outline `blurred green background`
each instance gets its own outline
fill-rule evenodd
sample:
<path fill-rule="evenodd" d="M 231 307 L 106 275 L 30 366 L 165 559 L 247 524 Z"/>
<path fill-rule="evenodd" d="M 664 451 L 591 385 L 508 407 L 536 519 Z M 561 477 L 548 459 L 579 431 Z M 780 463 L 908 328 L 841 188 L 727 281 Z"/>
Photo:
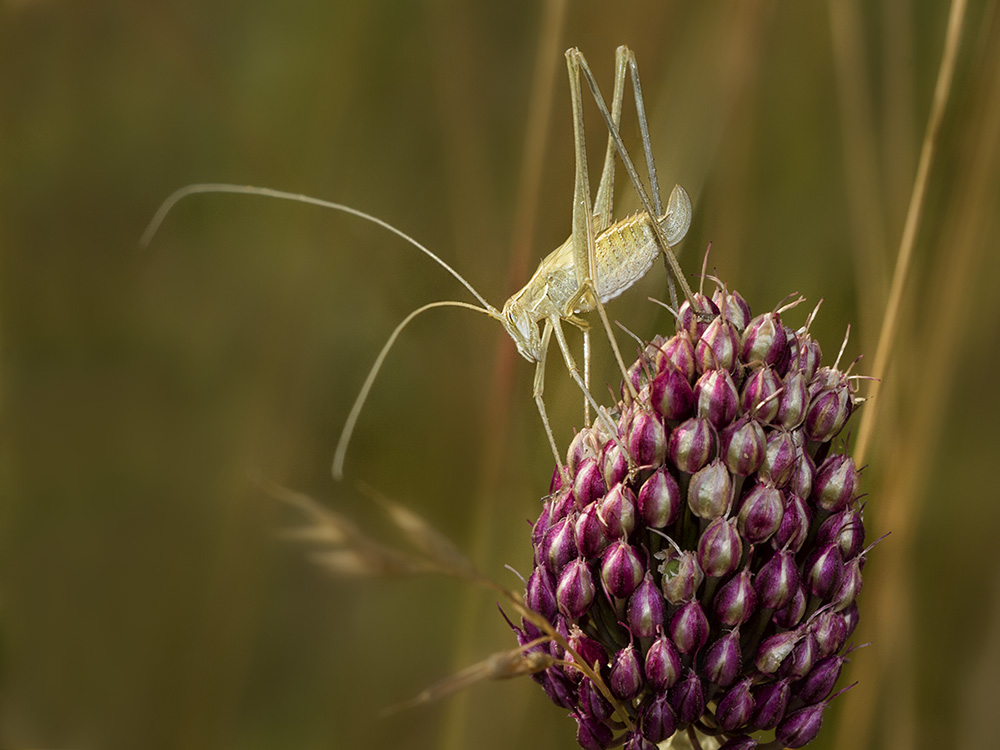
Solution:
<path fill-rule="evenodd" d="M 711 266 L 761 311 L 795 290 L 825 304 L 812 330 L 831 361 L 850 322 L 847 361 L 866 351 L 859 372 L 872 362 L 944 44 L 949 4 L 900 0 L 797 3 L 571 2 L 164 2 L 6 0 L 0 4 L 0 436 L 0 748 L 573 748 L 574 725 L 528 680 L 480 685 L 449 701 L 384 717 L 379 712 L 459 668 L 513 642 L 490 597 L 446 580 L 348 581 L 331 579 L 275 532 L 299 520 L 256 487 L 254 472 L 322 499 L 378 535 L 386 523 L 353 483 L 361 479 L 422 513 L 507 586 L 531 566 L 527 526 L 548 486 L 552 460 L 530 395 L 532 371 L 493 322 L 454 310 L 429 313 L 403 335 L 377 382 L 347 458 L 347 481 L 335 484 L 328 474 L 334 443 L 367 370 L 394 324 L 425 301 L 468 297 L 453 280 L 385 230 L 335 212 L 255 197 L 198 195 L 177 206 L 148 250 L 136 246 L 145 224 L 171 190 L 195 181 L 250 183 L 315 195 L 370 211 L 426 242 L 498 306 L 569 232 L 573 174 L 571 128 L 563 49 L 579 45 L 608 90 L 616 45 L 628 43 L 639 58 L 662 184 L 685 184 L 696 206 L 681 262 L 694 275 L 711 240 Z M 992 747 L 1000 655 L 1000 579 L 996 558 L 998 425 L 1000 25 L 994 0 L 969 7 L 921 220 L 891 368 L 878 400 L 878 422 L 865 473 L 870 538 L 895 531 L 869 558 L 858 640 L 875 643 L 856 654 L 843 680 L 862 683 L 835 703 L 817 748 Z M 665 292 L 659 265 L 609 313 L 645 339 L 669 328 L 666 313 L 645 299 Z M 580 422 L 580 397 L 554 357 L 545 398 L 563 445 Z M 614 381 L 608 346 L 596 337 L 594 383 Z M 592 106 L 587 120 L 594 164 L 606 136 Z M 634 111 L 627 99 L 624 133 L 635 147 Z M 636 204 L 628 185 L 619 181 L 621 213 Z"/>

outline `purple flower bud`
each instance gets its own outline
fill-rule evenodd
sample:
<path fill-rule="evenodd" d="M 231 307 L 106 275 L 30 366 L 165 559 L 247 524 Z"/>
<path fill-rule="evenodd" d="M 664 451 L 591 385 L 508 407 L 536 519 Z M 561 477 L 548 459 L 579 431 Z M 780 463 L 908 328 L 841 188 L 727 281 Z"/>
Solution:
<path fill-rule="evenodd" d="M 656 744 L 651 742 L 645 738 L 639 730 L 635 730 L 628 734 L 623 746 L 623 750 L 657 750 Z"/>
<path fill-rule="evenodd" d="M 790 654 L 779 667 L 778 676 L 793 681 L 799 680 L 810 672 L 818 657 L 818 644 L 814 635 L 807 629 L 805 634 L 797 643 Z"/>
<path fill-rule="evenodd" d="M 665 598 L 672 604 L 679 604 L 689 601 L 694 598 L 700 585 L 704 578 L 704 574 L 697 561 L 696 553 L 692 551 L 686 551 L 680 554 L 671 549 L 657 554 L 664 562 L 659 566 L 658 570 L 663 576 L 661 584 Z"/>
<path fill-rule="evenodd" d="M 660 348 L 660 353 L 657 357 L 656 361 L 658 372 L 663 370 L 667 361 L 682 373 L 689 383 L 693 380 L 696 371 L 694 349 L 692 342 L 686 333 L 681 332 L 667 340 Z"/>
<path fill-rule="evenodd" d="M 709 632 L 709 624 L 701 605 L 699 601 L 695 600 L 682 605 L 673 616 L 670 622 L 670 635 L 679 652 L 683 654 L 695 654 L 706 644 Z"/>
<path fill-rule="evenodd" d="M 702 319 L 706 315 L 712 317 L 718 316 L 720 311 L 714 302 L 700 293 L 693 294 L 695 308 L 686 299 L 679 309 L 678 324 L 679 329 L 686 331 L 693 341 L 697 341 L 701 336 L 708 326 L 708 322 Z"/>
<path fill-rule="evenodd" d="M 846 631 L 845 640 L 854 632 L 859 622 L 859 613 L 856 601 L 845 609 L 838 613 L 843 619 Z"/>
<path fill-rule="evenodd" d="M 799 451 L 790 432 L 783 430 L 774 430 L 768 437 L 764 460 L 759 471 L 761 478 L 777 487 L 783 487 L 788 484 L 794 472 L 799 455 Z"/>
<path fill-rule="evenodd" d="M 644 567 L 637 550 L 622 540 L 618 540 L 607 547 L 602 556 L 601 577 L 605 590 L 612 596 L 623 599 L 632 594 L 644 578 Z"/>
<path fill-rule="evenodd" d="M 726 577 L 736 570 L 740 563 L 743 549 L 742 542 L 734 519 L 719 517 L 712 521 L 699 539 L 698 548 L 698 562 L 705 575 L 712 577 Z"/>
<path fill-rule="evenodd" d="M 809 626 L 817 641 L 819 658 L 827 657 L 839 651 L 849 636 L 848 627 L 842 614 L 826 609 L 816 613 L 811 619 Z"/>
<path fill-rule="evenodd" d="M 736 291 L 729 292 L 720 288 L 713 295 L 712 300 L 720 310 L 720 315 L 730 322 L 740 333 L 745 329 L 751 318 L 751 310 L 745 299 Z"/>
<path fill-rule="evenodd" d="M 582 558 L 577 558 L 565 566 L 560 576 L 556 592 L 556 597 L 559 611 L 569 618 L 575 620 L 583 617 L 593 602 L 596 593 L 596 589 L 593 578 L 586 560 Z"/>
<path fill-rule="evenodd" d="M 611 487 L 622 482 L 627 478 L 629 471 L 628 457 L 616 442 L 608 440 L 599 463 L 602 470 L 605 487 Z"/>
<path fill-rule="evenodd" d="M 552 572 L 558 574 L 568 562 L 578 555 L 574 538 L 575 517 L 569 516 L 557 521 L 547 530 L 539 551 L 544 555 L 543 560 Z"/>
<path fill-rule="evenodd" d="M 753 750 L 759 746 L 758 741 L 749 736 L 744 734 L 732 738 L 720 746 L 719 750 Z"/>
<path fill-rule="evenodd" d="M 567 470 L 571 477 L 575 475 L 580 463 L 588 454 L 589 447 L 588 444 L 592 439 L 592 432 L 588 427 L 576 433 L 571 441 L 567 450 L 566 463 Z"/>
<path fill-rule="evenodd" d="M 702 418 L 691 418 L 674 428 L 670 434 L 668 440 L 667 454 L 672 463 L 681 470 L 692 474 L 696 472 L 713 458 L 716 452 L 716 434 L 710 422 Z"/>
<path fill-rule="evenodd" d="M 843 579 L 837 591 L 832 598 L 833 610 L 838 611 L 845 609 L 853 603 L 861 591 L 863 583 L 861 570 L 864 562 L 864 556 L 857 556 L 846 563 L 844 567 Z"/>
<path fill-rule="evenodd" d="M 808 506 L 802 498 L 795 494 L 786 494 L 784 508 L 781 522 L 771 541 L 774 548 L 786 548 L 794 553 L 800 550 L 808 537 L 812 516 Z"/>
<path fill-rule="evenodd" d="M 853 410 L 853 402 L 848 383 L 845 381 L 835 387 L 822 390 L 811 398 L 804 422 L 805 433 L 810 440 L 821 442 L 828 442 L 840 432 Z"/>
<path fill-rule="evenodd" d="M 551 622 L 556 618 L 556 582 L 551 572 L 543 566 L 537 566 L 527 581 L 525 601 L 528 607 L 544 617 Z"/>
<path fill-rule="evenodd" d="M 602 496 L 606 493 L 606 487 L 603 476 L 602 468 L 594 458 L 588 457 L 581 461 L 573 481 L 573 494 L 576 499 L 577 508 L 582 509 Z"/>
<path fill-rule="evenodd" d="M 632 634 L 637 637 L 653 637 L 662 627 L 664 622 L 665 606 L 664 599 L 651 574 L 647 572 L 642 582 L 629 599 L 628 610 L 628 621 Z"/>
<path fill-rule="evenodd" d="M 815 467 L 811 458 L 806 452 L 800 449 L 788 488 L 792 492 L 805 500 L 810 497 L 815 473 Z"/>
<path fill-rule="evenodd" d="M 773 729 L 782 719 L 788 704 L 789 694 L 789 686 L 785 679 L 780 681 L 763 685 L 754 690 L 755 709 L 751 719 L 751 725 L 758 730 Z"/>
<path fill-rule="evenodd" d="M 695 384 L 694 390 L 697 406 L 697 412 L 698 416 L 708 419 L 718 430 L 732 422 L 737 413 L 739 404 L 738 394 L 731 376 L 727 370 L 718 369 L 706 370 Z"/>
<path fill-rule="evenodd" d="M 820 527 L 816 539 L 817 544 L 822 545 L 830 543 L 837 543 L 845 560 L 859 555 L 864 548 L 865 532 L 864 525 L 859 511 L 852 508 L 848 508 L 828 517 Z"/>
<path fill-rule="evenodd" d="M 740 399 L 743 410 L 747 415 L 764 424 L 771 422 L 778 415 L 781 397 L 776 395 L 782 383 L 772 367 L 763 367 L 754 370 L 749 374 L 744 384 Z"/>
<path fill-rule="evenodd" d="M 553 501 L 544 503 L 541 513 L 532 527 L 531 537 L 532 545 L 536 558 L 535 563 L 539 563 L 541 547 L 546 533 L 550 527 L 551 522 L 556 519 L 552 518 Z"/>
<path fill-rule="evenodd" d="M 734 474 L 740 476 L 750 476 L 760 468 L 765 456 L 766 440 L 764 430 L 757 421 L 746 416 L 723 428 L 720 434 L 723 461 L 728 469 Z"/>
<path fill-rule="evenodd" d="M 635 463 L 640 466 L 654 466 L 662 464 L 666 454 L 666 444 L 667 440 L 666 431 L 662 422 L 659 417 L 648 411 L 640 411 L 633 419 L 631 426 L 627 434 L 627 446 Z"/>
<path fill-rule="evenodd" d="M 840 676 L 842 665 L 846 661 L 846 657 L 835 655 L 831 655 L 818 661 L 810 672 L 796 686 L 795 697 L 807 705 L 817 703 L 823 700 L 832 692 L 833 688 Z"/>
<path fill-rule="evenodd" d="M 719 589 L 714 599 L 713 608 L 716 618 L 721 624 L 732 628 L 743 624 L 748 621 L 756 608 L 757 596 L 750 580 L 749 568 L 745 568 Z"/>
<path fill-rule="evenodd" d="M 705 657 L 702 667 L 703 674 L 713 683 L 721 687 L 727 687 L 733 683 L 740 671 L 742 664 L 739 629 L 735 628 L 722 636 L 711 645 Z"/>
<path fill-rule="evenodd" d="M 755 658 L 755 665 L 761 673 L 769 675 L 776 673 L 781 665 L 789 656 L 804 634 L 798 630 L 777 633 L 765 639 L 759 646 Z"/>
<path fill-rule="evenodd" d="M 613 713 L 614 709 L 600 691 L 588 677 L 584 677 L 581 681 L 578 692 L 578 699 L 581 712 L 601 722 L 607 720 Z"/>
<path fill-rule="evenodd" d="M 734 326 L 720 315 L 711 321 L 695 344 L 695 357 L 697 370 L 702 372 L 712 369 L 719 369 L 732 371 L 737 363 L 737 355 L 739 348 L 739 336 Z"/>
<path fill-rule="evenodd" d="M 614 738 L 612 730 L 602 721 L 580 713 L 571 714 L 578 724 L 576 740 L 583 750 L 604 750 L 611 746 Z"/>
<path fill-rule="evenodd" d="M 652 743 L 659 743 L 670 737 L 676 731 L 677 723 L 676 715 L 667 698 L 666 693 L 661 692 L 648 701 L 646 707 L 641 714 L 639 723 L 642 736 L 648 741 Z"/>
<path fill-rule="evenodd" d="M 687 675 L 672 688 L 669 694 L 670 703 L 673 708 L 679 723 L 686 724 L 696 721 L 704 713 L 706 705 L 703 686 L 696 673 L 689 669 Z"/>
<path fill-rule="evenodd" d="M 750 322 L 742 334 L 741 343 L 741 358 L 744 363 L 751 364 L 758 362 L 775 367 L 780 373 L 787 366 L 788 359 L 787 338 L 784 327 L 777 313 L 769 312 L 755 317 Z"/>
<path fill-rule="evenodd" d="M 660 371 L 651 383 L 650 390 L 650 401 L 654 409 L 667 420 L 678 420 L 688 418 L 693 414 L 695 401 L 694 392 L 689 382 L 688 376 L 668 359 L 664 359 Z"/>
<path fill-rule="evenodd" d="M 799 331 L 797 335 L 797 346 L 790 362 L 790 368 L 802 372 L 807 381 L 811 381 L 818 371 L 822 356 L 822 351 L 818 343 L 805 331 Z"/>
<path fill-rule="evenodd" d="M 791 712 L 779 725 L 776 732 L 776 738 L 784 748 L 800 748 L 812 741 L 817 735 L 822 725 L 822 721 L 825 704 L 816 704 Z"/>
<path fill-rule="evenodd" d="M 859 477 L 852 458 L 846 455 L 834 455 L 827 458 L 817 471 L 813 484 L 812 499 L 820 507 L 827 511 L 836 512 L 847 508 L 855 498 L 857 493 Z"/>
<path fill-rule="evenodd" d="M 637 502 L 639 514 L 645 524 L 651 528 L 664 528 L 674 523 L 680 515 L 682 500 L 678 483 L 666 466 L 660 466 L 643 484 L 639 491 Z"/>
<path fill-rule="evenodd" d="M 578 515 L 574 529 L 574 540 L 579 554 L 586 558 L 594 558 L 602 552 L 610 541 L 605 532 L 599 517 L 597 504 L 590 504 Z"/>
<path fill-rule="evenodd" d="M 791 369 L 785 377 L 782 393 L 779 400 L 776 416 L 774 420 L 776 424 L 786 429 L 794 429 L 800 425 L 805 417 L 809 399 L 806 375 L 799 370 Z"/>
<path fill-rule="evenodd" d="M 604 498 L 597 503 L 598 511 L 598 516 L 608 539 L 625 539 L 634 531 L 636 524 L 636 500 L 634 495 L 628 487 L 622 484 L 617 484 L 612 487 Z"/>
<path fill-rule="evenodd" d="M 698 517 L 711 520 L 723 516 L 730 510 L 732 493 L 732 478 L 720 459 L 716 459 L 698 470 L 691 479 L 688 487 L 687 500 L 689 508 Z"/>
<path fill-rule="evenodd" d="M 660 637 L 653 642 L 647 651 L 645 662 L 645 672 L 648 684 L 654 690 L 663 691 L 673 686 L 677 681 L 680 675 L 682 667 L 681 659 L 673 643 L 666 635 L 661 633 Z"/>
<path fill-rule="evenodd" d="M 637 696 L 643 686 L 643 677 L 642 670 L 636 650 L 633 645 L 629 645 L 617 653 L 613 661 L 610 674 L 609 686 L 612 693 L 621 700 L 627 701 Z"/>
<path fill-rule="evenodd" d="M 844 569 L 844 562 L 837 544 L 827 544 L 813 552 L 808 559 L 804 568 L 805 583 L 810 593 L 825 601 L 829 600 L 838 590 L 843 579 Z"/>
<path fill-rule="evenodd" d="M 750 544 L 759 544 L 771 537 L 779 528 L 783 518 L 784 510 L 784 500 L 781 490 L 768 483 L 755 485 L 744 497 L 738 516 L 738 522 L 740 531 Z"/>
<path fill-rule="evenodd" d="M 576 705 L 577 699 L 574 685 L 561 670 L 549 669 L 540 675 L 540 684 L 552 702 L 561 707 L 571 709 Z"/>
<path fill-rule="evenodd" d="M 757 574 L 754 583 L 758 598 L 759 606 L 770 609 L 777 609 L 787 604 L 793 597 L 799 582 L 799 573 L 792 553 L 786 550 L 781 550 L 774 553 Z"/>
<path fill-rule="evenodd" d="M 801 584 L 797 584 L 793 595 L 789 601 L 782 607 L 776 610 L 772 618 L 772 622 L 779 628 L 791 628 L 796 626 L 800 622 L 806 611 L 807 604 L 807 600 L 804 588 Z"/>
<path fill-rule="evenodd" d="M 749 723 L 755 704 L 751 691 L 754 677 L 747 677 L 742 680 L 722 696 L 718 703 L 716 711 L 716 719 L 720 728 L 727 732 L 733 732 L 744 727 Z"/>
<path fill-rule="evenodd" d="M 578 626 L 573 626 L 567 640 L 570 646 L 580 657 L 585 665 L 599 672 L 608 662 L 607 651 L 601 643 L 585 635 Z M 567 669 L 567 673 L 574 682 L 581 682 L 585 679 L 589 680 L 578 668 Z M 568 652 L 564 658 L 571 663 L 577 660 Z"/>

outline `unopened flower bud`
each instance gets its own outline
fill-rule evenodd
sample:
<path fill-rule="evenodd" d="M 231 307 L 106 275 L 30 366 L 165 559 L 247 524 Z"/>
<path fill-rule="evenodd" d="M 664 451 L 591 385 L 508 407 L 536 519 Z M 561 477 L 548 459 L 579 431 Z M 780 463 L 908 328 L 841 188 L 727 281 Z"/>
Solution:
<path fill-rule="evenodd" d="M 735 327 L 720 315 L 711 321 L 695 344 L 695 358 L 698 371 L 703 372 L 712 369 L 719 369 L 732 371 L 737 363 L 737 355 L 739 348 L 739 337 Z"/>
<path fill-rule="evenodd" d="M 782 393 L 778 400 L 777 412 L 773 422 L 786 429 L 793 429 L 799 426 L 805 417 L 809 400 L 806 375 L 799 370 L 790 369 L 786 376 L 782 385 Z"/>
<path fill-rule="evenodd" d="M 772 367 L 764 367 L 753 370 L 746 378 L 740 398 L 741 404 L 744 412 L 761 423 L 766 424 L 772 422 L 778 414 L 781 396 L 776 394 L 781 386 L 781 381 Z"/>
<path fill-rule="evenodd" d="M 559 611 L 571 619 L 578 620 L 586 613 L 593 601 L 596 593 L 596 588 L 586 559 L 578 558 L 567 564 L 560 575 L 556 593 L 556 597 Z"/>
<path fill-rule="evenodd" d="M 794 681 L 799 680 L 809 673 L 818 658 L 818 645 L 814 635 L 807 629 L 804 635 L 796 644 L 791 653 L 779 667 L 778 676 Z"/>
<path fill-rule="evenodd" d="M 795 494 L 786 494 L 784 508 L 780 525 L 772 538 L 772 545 L 776 548 L 787 548 L 794 553 L 800 550 L 808 537 L 812 516 L 807 504 L 801 497 Z"/>
<path fill-rule="evenodd" d="M 818 469 L 813 484 L 812 499 L 819 507 L 831 512 L 836 512 L 847 508 L 856 497 L 859 480 L 858 473 L 852 458 L 846 455 L 834 455 L 827 458 Z"/>
<path fill-rule="evenodd" d="M 599 672 L 608 662 L 607 650 L 596 640 L 586 635 L 577 626 L 573 626 L 567 638 L 570 647 L 578 654 L 585 665 L 594 669 Z M 588 678 L 578 669 L 574 668 L 566 670 L 572 680 L 579 683 Z M 568 662 L 572 663 L 577 660 L 568 652 L 565 657 Z"/>
<path fill-rule="evenodd" d="M 622 482 L 627 478 L 629 471 L 628 455 L 613 441 L 609 441 L 606 445 L 599 463 L 601 468 L 605 487 L 611 487 Z"/>
<path fill-rule="evenodd" d="M 751 718 L 755 703 L 751 691 L 754 677 L 746 677 L 725 693 L 718 703 L 716 713 L 716 718 L 720 728 L 727 732 L 733 732 L 747 725 Z"/>
<path fill-rule="evenodd" d="M 828 517 L 820 527 L 816 538 L 817 544 L 837 543 L 845 560 L 855 557 L 864 549 L 865 531 L 860 512 L 852 508 L 847 508 Z"/>
<path fill-rule="evenodd" d="M 665 601 L 651 574 L 647 572 L 642 582 L 629 599 L 628 610 L 628 621 L 632 634 L 637 637 L 653 637 L 664 624 Z"/>
<path fill-rule="evenodd" d="M 650 400 L 653 407 L 663 418 L 670 420 L 677 420 L 689 418 L 694 412 L 695 398 L 694 391 L 689 382 L 688 376 L 672 363 L 669 359 L 665 359 L 659 372 L 652 382 L 650 388 Z"/>
<path fill-rule="evenodd" d="M 557 705 L 564 708 L 571 709 L 576 705 L 577 698 L 574 684 L 569 679 L 561 670 L 549 669 L 539 675 L 539 680 L 543 689 L 552 701 Z"/>
<path fill-rule="evenodd" d="M 660 348 L 660 353 L 657 357 L 656 362 L 658 371 L 661 371 L 668 362 L 681 372 L 689 383 L 693 380 L 696 372 L 695 363 L 694 347 L 692 341 L 685 332 L 681 332 L 667 340 Z"/>
<path fill-rule="evenodd" d="M 800 622 L 806 611 L 807 601 L 805 590 L 800 583 L 796 585 L 794 593 L 788 602 L 783 606 L 776 610 L 772 618 L 772 622 L 779 628 L 791 628 L 796 626 Z"/>
<path fill-rule="evenodd" d="M 804 422 L 805 433 L 809 439 L 818 442 L 828 442 L 840 432 L 852 412 L 853 402 L 848 383 L 844 382 L 835 387 L 822 390 L 811 398 Z"/>
<path fill-rule="evenodd" d="M 695 292 L 693 296 L 694 302 L 694 308 L 686 299 L 679 309 L 678 322 L 679 329 L 686 331 L 690 337 L 692 341 L 697 341 L 708 327 L 709 322 L 704 319 L 706 317 L 713 318 L 719 315 L 719 309 L 714 302 L 700 293 Z"/>
<path fill-rule="evenodd" d="M 863 583 L 861 569 L 865 558 L 859 555 L 847 562 L 844 566 L 843 578 L 841 583 L 831 600 L 835 612 L 845 609 L 853 603 L 861 591 Z"/>
<path fill-rule="evenodd" d="M 612 596 L 625 599 L 632 594 L 644 578 L 644 566 L 636 549 L 623 540 L 618 540 L 607 547 L 602 555 L 601 577 L 605 590 Z"/>
<path fill-rule="evenodd" d="M 679 604 L 692 600 L 695 596 L 700 585 L 704 578 L 704 574 L 697 561 L 696 553 L 692 551 L 686 551 L 679 554 L 672 549 L 657 554 L 664 561 L 657 570 L 662 574 L 662 588 L 665 598 L 672 604 Z"/>
<path fill-rule="evenodd" d="M 763 429 L 757 421 L 747 416 L 737 420 L 723 429 L 720 434 L 722 457 L 726 467 L 736 476 L 749 476 L 755 473 L 763 463 L 766 446 L 766 437 Z"/>
<path fill-rule="evenodd" d="M 669 694 L 670 703 L 674 710 L 678 721 L 685 724 L 693 722 L 702 716 L 705 710 L 706 705 L 703 686 L 696 673 L 692 670 L 688 670 L 686 676 L 672 688 Z"/>
<path fill-rule="evenodd" d="M 721 369 L 712 369 L 704 372 L 695 384 L 694 391 L 698 416 L 708 419 L 718 430 L 729 424 L 736 416 L 739 405 L 738 393 L 731 376 L 727 370 Z"/>
<path fill-rule="evenodd" d="M 755 577 L 754 586 L 757 593 L 759 606 L 771 609 L 778 609 L 788 603 L 794 595 L 799 582 L 799 573 L 792 553 L 786 550 L 781 550 L 774 553 L 771 557 L 762 567 Z"/>
<path fill-rule="evenodd" d="M 813 481 L 815 473 L 815 467 L 809 454 L 802 450 L 800 450 L 797 458 L 795 467 L 788 485 L 789 490 L 805 500 L 811 496 Z"/>
<path fill-rule="evenodd" d="M 786 710 L 789 698 L 789 686 L 787 680 L 781 680 L 760 686 L 754 691 L 755 708 L 751 720 L 751 725 L 758 730 L 773 729 L 782 719 Z"/>
<path fill-rule="evenodd" d="M 817 641 L 819 659 L 838 653 L 849 636 L 847 625 L 842 614 L 826 609 L 817 613 L 811 618 L 809 626 Z"/>
<path fill-rule="evenodd" d="M 640 466 L 656 466 L 662 464 L 666 453 L 667 434 L 663 424 L 659 417 L 648 411 L 639 411 L 633 419 L 627 435 L 627 447 L 635 463 Z"/>
<path fill-rule="evenodd" d="M 662 529 L 674 523 L 679 516 L 682 506 L 682 498 L 677 481 L 665 465 L 655 471 L 643 484 L 638 493 L 637 503 L 639 514 L 645 525 L 651 528 Z"/>
<path fill-rule="evenodd" d="M 718 590 L 713 603 L 714 614 L 722 625 L 734 628 L 747 622 L 756 608 L 757 596 L 750 580 L 750 570 L 746 567 Z"/>
<path fill-rule="evenodd" d="M 599 721 L 603 722 L 611 716 L 614 710 L 612 706 L 597 687 L 593 683 L 589 677 L 584 676 L 580 683 L 578 691 L 578 698 L 580 710 L 587 715 Z"/>
<path fill-rule="evenodd" d="M 576 499 L 577 508 L 582 509 L 605 494 L 606 486 L 604 481 L 602 467 L 595 458 L 587 457 L 581 461 L 573 481 L 573 494 Z"/>
<path fill-rule="evenodd" d="M 568 562 L 578 554 L 575 544 L 574 535 L 574 525 L 575 519 L 572 515 L 555 522 L 546 533 L 540 549 L 544 555 L 543 559 L 553 573 L 558 574 Z"/>
<path fill-rule="evenodd" d="M 661 692 L 648 701 L 640 717 L 640 730 L 643 737 L 648 741 L 655 744 L 662 742 L 675 733 L 677 725 L 676 715 L 668 700 L 666 692 Z"/>
<path fill-rule="evenodd" d="M 777 672 L 782 663 L 788 658 L 797 644 L 803 638 L 804 633 L 796 630 L 777 633 L 765 639 L 759 646 L 755 658 L 755 665 L 762 674 L 772 675 Z"/>
<path fill-rule="evenodd" d="M 578 514 L 574 529 L 574 539 L 579 554 L 586 558 L 595 558 L 601 553 L 610 541 L 599 518 L 597 504 L 591 504 Z"/>
<path fill-rule="evenodd" d="M 642 670 L 635 647 L 630 644 L 618 652 L 614 658 L 611 669 L 609 682 L 611 691 L 618 698 L 625 701 L 630 700 L 638 695 L 643 686 L 643 677 Z"/>
<path fill-rule="evenodd" d="M 692 474 L 696 472 L 713 458 L 716 452 L 716 434 L 710 422 L 702 418 L 690 418 L 673 429 L 668 438 L 667 454 L 672 463 L 679 469 Z"/>
<path fill-rule="evenodd" d="M 769 312 L 755 317 L 750 322 L 742 334 L 741 343 L 741 358 L 743 362 L 750 364 L 757 362 L 775 367 L 780 373 L 788 365 L 787 339 L 784 327 L 777 313 Z"/>
<path fill-rule="evenodd" d="M 577 721 L 577 741 L 583 750 L 603 750 L 611 746 L 614 738 L 612 730 L 602 721 L 581 713 L 572 713 L 573 718 Z"/>
<path fill-rule="evenodd" d="M 674 644 L 664 633 L 649 646 L 645 660 L 645 672 L 647 681 L 652 690 L 663 691 L 673 686 L 680 677 L 682 666 L 681 659 Z"/>
<path fill-rule="evenodd" d="M 688 488 L 687 499 L 689 508 L 698 517 L 711 520 L 723 516 L 730 510 L 732 491 L 732 480 L 731 476 L 720 459 L 716 459 L 699 470 L 692 476 Z"/>
<path fill-rule="evenodd" d="M 628 487 L 619 483 L 612 487 L 604 498 L 597 503 L 598 515 L 606 535 L 610 539 L 626 539 L 631 535 L 636 526 L 636 500 L 634 495 Z"/>
<path fill-rule="evenodd" d="M 725 290 L 720 288 L 712 295 L 712 300 L 720 310 L 720 315 L 727 320 L 740 332 L 745 329 L 751 318 L 751 310 L 749 305 L 746 301 L 738 292 Z"/>
<path fill-rule="evenodd" d="M 776 731 L 776 738 L 783 748 L 800 748 L 812 741 L 817 735 L 822 725 L 823 713 L 826 707 L 824 703 L 804 707 L 792 712 L 781 722 Z"/>
<path fill-rule="evenodd" d="M 829 600 L 838 590 L 843 579 L 844 569 L 844 563 L 838 544 L 827 544 L 815 551 L 808 559 L 804 568 L 804 581 L 810 593 L 825 601 Z"/>
<path fill-rule="evenodd" d="M 764 459 L 759 472 L 760 477 L 777 487 L 783 487 L 788 484 L 793 474 L 799 455 L 799 451 L 790 432 L 783 430 L 775 430 L 768 436 Z"/>
<path fill-rule="evenodd" d="M 670 622 L 670 635 L 679 652 L 683 654 L 695 654 L 706 644 L 709 632 L 709 624 L 701 605 L 698 601 L 694 600 L 683 605 L 673 616 Z"/>
<path fill-rule="evenodd" d="M 525 602 L 530 609 L 544 617 L 551 622 L 555 619 L 557 607 L 556 600 L 556 581 L 551 572 L 545 566 L 537 566 L 528 580 L 526 591 Z"/>
<path fill-rule="evenodd" d="M 818 343 L 805 330 L 800 330 L 797 334 L 797 346 L 789 365 L 790 371 L 794 369 L 803 373 L 807 381 L 811 381 L 818 371 L 820 362 L 822 358 L 822 351 Z"/>
<path fill-rule="evenodd" d="M 767 540 L 779 529 L 784 513 L 784 499 L 780 490 L 768 483 L 755 485 L 743 499 L 738 516 L 738 520 L 740 531 L 750 544 L 758 544 Z"/>
<path fill-rule="evenodd" d="M 699 565 L 706 576 L 714 577 L 726 577 L 736 570 L 740 563 L 742 555 L 743 547 L 740 535 L 736 528 L 735 519 L 728 519 L 724 517 L 719 517 L 712 521 L 699 539 L 698 548 L 698 557 Z"/>
<path fill-rule="evenodd" d="M 709 647 L 703 662 L 702 671 L 711 682 L 721 687 L 727 687 L 733 683 L 740 671 L 742 664 L 739 629 L 736 628 L 724 634 Z"/>
<path fill-rule="evenodd" d="M 818 661 L 808 675 L 797 684 L 795 696 L 806 705 L 817 703 L 829 696 L 840 675 L 842 666 L 847 657 L 836 655 L 830 655 Z"/>

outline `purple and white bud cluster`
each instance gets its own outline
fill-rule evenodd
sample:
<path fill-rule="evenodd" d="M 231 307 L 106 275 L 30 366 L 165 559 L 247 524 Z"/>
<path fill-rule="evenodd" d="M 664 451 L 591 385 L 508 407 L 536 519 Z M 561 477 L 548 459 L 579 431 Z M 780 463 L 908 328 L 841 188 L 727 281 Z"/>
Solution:
<path fill-rule="evenodd" d="M 865 549 L 857 467 L 833 445 L 856 404 L 850 379 L 835 367 L 820 367 L 821 351 L 805 327 L 795 331 L 783 322 L 780 311 L 754 316 L 740 294 L 719 288 L 711 299 L 697 294 L 694 302 L 709 314 L 698 315 L 686 302 L 680 311 L 676 335 L 656 338 L 629 370 L 636 397 L 623 385 L 621 401 L 608 412 L 618 429 L 615 440 L 601 421 L 577 434 L 568 449 L 566 478 L 557 470 L 533 532 L 534 568 L 527 585 L 526 604 L 550 622 L 574 653 L 552 641 L 540 646 L 561 662 L 534 676 L 552 700 L 577 720 L 579 744 L 587 750 L 617 746 L 649 748 L 692 725 L 728 748 L 750 748 L 770 743 L 799 748 L 814 739 L 845 659 L 845 643 L 859 621 L 855 600 L 861 588 Z M 526 618 L 517 633 L 522 645 L 544 634 Z M 573 665 L 579 657 L 601 684 Z"/>

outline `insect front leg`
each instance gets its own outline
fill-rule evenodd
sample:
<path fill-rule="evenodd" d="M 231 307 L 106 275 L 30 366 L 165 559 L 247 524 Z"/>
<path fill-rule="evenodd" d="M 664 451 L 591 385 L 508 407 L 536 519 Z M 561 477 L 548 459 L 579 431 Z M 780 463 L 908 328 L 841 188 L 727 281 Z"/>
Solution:
<path fill-rule="evenodd" d="M 533 384 L 533 396 L 538 410 L 559 471 L 565 486 L 569 484 L 569 476 L 557 446 L 547 413 L 543 398 L 544 388 L 545 366 L 549 344 L 553 328 L 550 322 L 546 320 L 543 329 L 541 343 L 541 355 L 537 361 Z"/>

